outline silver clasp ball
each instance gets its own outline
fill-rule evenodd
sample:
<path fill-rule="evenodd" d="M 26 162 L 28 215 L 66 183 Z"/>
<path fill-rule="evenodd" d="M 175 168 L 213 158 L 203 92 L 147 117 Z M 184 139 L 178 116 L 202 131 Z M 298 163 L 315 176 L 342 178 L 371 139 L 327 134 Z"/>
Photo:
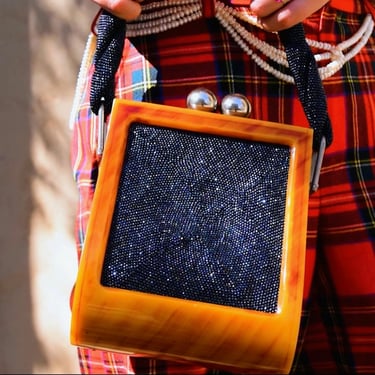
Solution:
<path fill-rule="evenodd" d="M 187 107 L 191 109 L 212 112 L 216 111 L 217 107 L 217 99 L 215 95 L 209 90 L 204 88 L 197 88 L 189 93 L 187 100 Z"/>
<path fill-rule="evenodd" d="M 222 99 L 221 106 L 222 113 L 226 115 L 245 117 L 247 117 L 250 115 L 252 108 L 250 103 L 248 99 L 244 95 L 240 94 L 228 94 Z"/>

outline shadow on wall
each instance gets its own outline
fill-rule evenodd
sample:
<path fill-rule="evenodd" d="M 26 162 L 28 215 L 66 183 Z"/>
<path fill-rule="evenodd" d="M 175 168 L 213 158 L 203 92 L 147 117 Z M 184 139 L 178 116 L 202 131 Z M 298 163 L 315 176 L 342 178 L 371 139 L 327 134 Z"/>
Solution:
<path fill-rule="evenodd" d="M 87 0 L 32 0 L 22 1 L 2 0 L 0 4 L 0 80 L 2 87 L 0 94 L 1 133 L 0 140 L 0 245 L 1 251 L 0 274 L 0 373 L 73 373 L 77 367 L 75 351 L 69 344 L 69 293 L 75 278 L 76 266 L 73 231 L 77 197 L 69 161 L 69 149 L 70 135 L 68 124 L 78 70 L 91 20 L 97 9 Z"/>
<path fill-rule="evenodd" d="M 22 8 L 16 9 L 14 1 L 2 1 L 1 6 L 2 20 L 0 24 L 0 36 L 2 52 L 0 58 L 0 79 L 2 86 L 0 101 L 1 124 L 2 134 L 0 138 L 0 171 L 1 175 L 0 194 L 1 209 L 0 214 L 0 223 L 1 233 L 0 242 L 1 250 L 0 275 L 1 279 L 0 308 L 1 337 L 3 338 L 1 346 L 0 369 L 5 373 L 10 370 L 6 363 L 8 358 L 13 358 L 15 352 L 19 353 L 15 359 L 21 362 L 24 369 L 33 369 L 33 361 L 43 361 L 44 359 L 35 335 L 31 313 L 31 303 L 29 256 L 30 217 L 33 205 L 30 187 L 31 183 L 32 165 L 30 153 L 31 128 L 30 123 L 30 52 L 28 42 L 28 28 L 29 2 L 24 2 Z M 14 334 L 16 332 L 23 332 L 22 336 Z"/>

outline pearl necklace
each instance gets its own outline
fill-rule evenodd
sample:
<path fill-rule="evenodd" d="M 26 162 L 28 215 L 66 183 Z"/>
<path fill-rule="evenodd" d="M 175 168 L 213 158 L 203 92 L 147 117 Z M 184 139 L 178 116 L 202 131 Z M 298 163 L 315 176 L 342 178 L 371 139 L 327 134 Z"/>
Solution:
<path fill-rule="evenodd" d="M 222 25 L 246 54 L 250 56 L 257 65 L 280 80 L 290 83 L 294 82 L 293 77 L 276 69 L 254 52 L 253 48 L 259 51 L 271 60 L 284 67 L 288 66 L 285 52 L 259 39 L 245 28 L 240 22 L 260 27 L 255 17 L 249 13 L 249 9 L 242 7 L 238 9 L 227 6 L 219 1 L 216 1 L 215 9 L 216 17 Z M 197 19 L 203 16 L 201 0 L 164 0 L 150 3 L 142 7 L 142 13 L 136 21 L 129 22 L 127 26 L 127 37 L 144 36 L 170 30 Z M 369 13 L 359 29 L 351 38 L 336 45 L 305 39 L 311 47 L 325 52 L 315 54 L 316 61 L 329 60 L 326 66 L 319 67 L 319 73 L 322 80 L 329 78 L 341 69 L 343 65 L 359 52 L 366 44 L 371 35 L 374 28 L 374 21 Z M 352 50 L 347 51 L 352 46 Z"/>
<path fill-rule="evenodd" d="M 129 37 L 142 36 L 158 33 L 172 29 L 202 17 L 202 9 L 201 2 L 196 0 L 163 0 L 165 1 L 155 2 L 142 6 L 142 12 L 135 22 L 129 22 L 127 25 L 127 31 L 126 35 Z"/>
<path fill-rule="evenodd" d="M 257 38 L 236 21 L 236 17 L 248 23 L 254 24 L 254 20 L 250 17 L 218 2 L 216 13 L 216 17 L 227 31 L 236 41 L 241 48 L 264 70 L 272 74 L 277 78 L 290 83 L 294 82 L 293 77 L 283 73 L 273 67 L 261 58 L 249 46 L 253 46 L 273 61 L 283 66 L 288 66 L 285 52 L 276 48 Z M 315 56 L 316 61 L 331 60 L 327 65 L 318 69 L 321 79 L 324 80 L 335 74 L 348 61 L 359 52 L 369 39 L 374 29 L 374 22 L 370 14 L 368 14 L 360 28 L 351 38 L 335 46 L 328 43 L 318 42 L 310 39 L 306 39 L 307 43 L 312 47 L 327 51 L 323 53 L 317 54 Z M 345 54 L 343 52 L 354 45 L 353 49 Z"/>

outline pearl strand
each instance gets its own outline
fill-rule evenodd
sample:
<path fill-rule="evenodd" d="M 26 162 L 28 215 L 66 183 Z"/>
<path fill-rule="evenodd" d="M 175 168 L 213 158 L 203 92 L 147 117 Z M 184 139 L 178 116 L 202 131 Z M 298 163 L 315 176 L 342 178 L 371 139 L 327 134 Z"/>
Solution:
<path fill-rule="evenodd" d="M 127 37 L 143 36 L 166 31 L 177 27 L 200 18 L 203 14 L 200 0 L 166 0 L 162 1 L 154 2 L 142 6 L 142 12 L 136 21 L 127 23 Z"/>
<path fill-rule="evenodd" d="M 161 1 L 155 1 L 145 5 L 142 5 L 142 12 L 146 12 L 153 11 L 160 8 L 165 9 L 163 8 L 179 5 L 184 5 L 195 4 L 193 5 L 201 4 L 201 0 L 165 0 Z"/>
<path fill-rule="evenodd" d="M 239 24 L 234 18 L 235 17 L 252 25 L 256 24 L 256 20 L 252 17 L 228 7 L 218 2 L 216 10 L 216 16 L 224 27 L 232 36 L 243 50 L 262 68 L 276 77 L 287 82 L 294 82 L 293 78 L 275 69 L 253 52 L 245 42 L 260 50 L 265 55 L 272 60 L 283 66 L 288 66 L 285 53 L 266 43 L 259 40 Z M 336 46 L 326 43 L 306 39 L 307 43 L 312 47 L 329 51 L 327 52 L 315 55 L 316 62 L 326 59 L 332 60 L 324 67 L 319 67 L 319 73 L 322 80 L 329 78 L 342 68 L 343 65 L 359 52 L 361 48 L 366 45 L 368 40 L 372 33 L 374 26 L 374 22 L 370 14 L 368 14 L 359 30 L 353 36 L 347 40 L 342 42 Z M 354 48 L 345 55 L 343 51 L 349 48 L 355 44 Z"/>
<path fill-rule="evenodd" d="M 268 45 L 271 48 L 263 48 L 262 43 L 258 43 L 258 40 L 252 40 L 249 33 L 244 34 L 243 31 L 244 28 L 240 25 L 234 22 L 230 15 L 224 11 L 223 13 L 219 10 L 216 15 L 217 18 L 222 25 L 233 38 L 239 46 L 243 49 L 245 53 L 249 55 L 257 65 L 267 72 L 273 75 L 280 80 L 282 80 L 289 83 L 293 83 L 294 81 L 293 77 L 289 75 L 283 73 L 273 67 L 265 61 L 250 48 L 246 42 L 253 43 L 258 47 L 262 47 L 262 49 L 268 57 L 275 61 L 279 63 L 288 64 L 279 57 L 279 53 L 275 52 L 274 50 L 280 51 L 275 48 Z M 231 25 L 234 24 L 237 26 L 237 29 Z"/>
<path fill-rule="evenodd" d="M 336 46 L 330 46 L 330 56 L 331 62 L 325 67 L 320 67 L 320 75 L 323 80 L 330 77 L 342 68 L 344 64 L 356 55 L 367 43 L 369 39 L 372 34 L 374 27 L 374 22 L 370 14 L 368 14 L 365 19 L 361 27 L 352 37 Z M 348 52 L 344 55 L 343 51 L 354 45 L 354 47 Z"/>
<path fill-rule="evenodd" d="M 73 100 L 72 107 L 70 114 L 69 121 L 69 129 L 73 130 L 76 119 L 76 116 L 78 112 L 84 92 L 86 84 L 87 84 L 86 79 L 93 60 L 96 48 L 96 37 L 94 34 L 90 34 L 87 39 L 83 54 L 82 60 L 79 68 Z"/>
<path fill-rule="evenodd" d="M 216 18 L 221 22 L 223 26 L 227 29 L 228 25 L 231 25 L 233 33 L 237 33 L 242 39 L 252 45 L 268 57 L 274 61 L 284 66 L 288 66 L 285 52 L 261 40 L 248 31 L 248 30 L 236 21 L 235 17 L 245 19 L 241 13 L 236 12 L 236 10 L 218 2 L 216 10 Z"/>
<path fill-rule="evenodd" d="M 155 12 L 155 14 L 150 13 L 139 18 L 139 22 L 133 23 L 128 23 L 127 32 L 127 37 L 143 36 L 166 31 L 177 27 L 202 17 L 202 10 L 199 4 L 184 7 L 180 6 L 165 9 L 161 11 Z"/>

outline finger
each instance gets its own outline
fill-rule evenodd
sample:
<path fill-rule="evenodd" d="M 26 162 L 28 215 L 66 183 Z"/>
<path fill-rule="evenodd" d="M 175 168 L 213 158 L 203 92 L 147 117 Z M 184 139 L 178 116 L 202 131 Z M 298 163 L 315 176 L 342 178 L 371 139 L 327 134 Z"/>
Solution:
<path fill-rule="evenodd" d="M 312 1 L 300 0 L 290 0 L 285 5 L 285 1 L 279 9 L 267 15 L 261 16 L 254 11 L 254 13 L 258 16 L 258 20 L 261 25 L 265 30 L 270 31 L 278 31 L 283 30 L 289 28 L 298 23 L 301 22 L 319 9 L 329 1 L 325 0 L 316 0 Z M 275 0 L 272 1 L 276 3 Z"/>
<path fill-rule="evenodd" d="M 259 18 L 263 18 L 268 16 L 281 9 L 289 0 L 253 0 L 250 4 L 250 8 L 252 12 L 258 16 Z"/>
<path fill-rule="evenodd" d="M 130 21 L 136 19 L 140 15 L 141 11 L 141 4 L 142 0 L 136 0 L 138 1 L 130 0 L 92 0 L 98 5 L 118 17 Z"/>

